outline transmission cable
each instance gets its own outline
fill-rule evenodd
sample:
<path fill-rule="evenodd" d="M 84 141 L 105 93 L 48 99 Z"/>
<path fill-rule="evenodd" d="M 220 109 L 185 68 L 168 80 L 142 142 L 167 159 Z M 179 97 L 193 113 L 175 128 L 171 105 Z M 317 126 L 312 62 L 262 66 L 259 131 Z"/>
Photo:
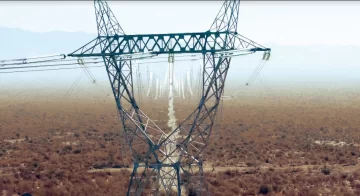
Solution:
<path fill-rule="evenodd" d="M 265 60 L 261 60 L 257 67 L 256 68 L 250 76 L 246 83 L 246 86 L 249 86 L 256 78 L 259 74 L 263 68 L 266 62 Z"/>
<path fill-rule="evenodd" d="M 0 67 L 16 65 L 20 65 L 35 64 L 39 63 L 54 62 L 64 62 L 77 61 L 77 59 L 53 59 L 49 60 L 36 61 L 28 62 L 24 62 L 12 63 L 4 64 L 0 64 Z M 89 58 L 87 59 L 94 60 L 98 60 L 101 58 Z"/>
<path fill-rule="evenodd" d="M 69 97 L 73 90 L 74 88 L 75 90 L 75 88 L 78 84 L 82 78 L 84 74 L 84 72 L 82 72 L 74 82 L 68 90 L 66 94 L 65 93 L 65 97 Z"/>
<path fill-rule="evenodd" d="M 108 96 L 111 93 L 106 93 L 99 85 L 97 82 L 95 77 L 90 70 L 87 65 L 89 63 L 85 62 L 81 57 L 80 59 L 79 57 L 78 62 L 80 66 L 81 67 L 82 67 L 84 72 L 92 84 L 93 84 L 105 94 Z"/>
<path fill-rule="evenodd" d="M 0 68 L 0 70 L 18 69 L 24 69 L 33 68 L 48 67 L 65 66 L 74 65 L 78 65 L 79 63 L 75 62 L 77 63 L 73 62 L 75 63 L 71 63 L 57 64 L 53 64 L 37 65 L 31 66 L 15 67 L 4 67 Z M 92 62 L 88 62 L 86 63 L 93 64 L 102 63 L 102 61 L 96 61 Z"/>
<path fill-rule="evenodd" d="M 29 72 L 46 71 L 65 70 L 78 69 L 82 69 L 82 67 L 73 67 L 63 68 L 43 69 L 30 70 L 12 71 L 1 71 L 7 69 L 7 70 L 14 69 L 25 69 L 32 68 L 51 67 L 57 67 L 65 66 L 78 65 L 77 61 L 76 63 L 55 64 L 37 65 L 32 66 L 16 67 L 4 67 L 0 68 L 0 73 L 10 73 Z M 149 61 L 147 62 L 140 62 L 137 64 L 152 64 L 165 63 L 169 61 Z M 191 58 L 189 59 L 180 59 L 176 61 L 190 61 L 197 60 L 197 58 Z M 87 64 L 94 64 L 101 63 L 104 61 L 95 61 L 91 62 L 87 62 Z M 88 68 L 103 67 L 102 65 L 100 66 L 87 66 Z M 62 60 L 65 61 L 67 60 Z"/>
<path fill-rule="evenodd" d="M 0 74 L 3 73 L 11 73 L 26 72 L 34 72 L 49 71 L 65 70 L 79 69 L 83 69 L 80 67 L 70 67 L 68 68 L 62 68 L 46 69 L 30 70 L 15 71 L 1 72 L 0 70 Z M 89 66 L 87 67 L 92 68 L 102 67 L 104 66 Z"/>

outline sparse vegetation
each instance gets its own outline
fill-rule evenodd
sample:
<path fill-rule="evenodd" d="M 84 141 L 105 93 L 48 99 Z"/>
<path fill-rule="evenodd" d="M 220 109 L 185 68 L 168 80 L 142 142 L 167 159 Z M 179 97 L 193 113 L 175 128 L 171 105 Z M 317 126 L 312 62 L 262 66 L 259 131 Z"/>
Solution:
<path fill-rule="evenodd" d="M 209 189 L 213 195 L 315 195 L 331 193 L 335 195 L 360 195 L 360 168 L 358 164 L 360 137 L 357 125 L 360 112 L 357 102 L 346 107 L 337 100 L 329 100 L 333 104 L 319 103 L 301 97 L 297 99 L 282 98 L 282 106 L 269 104 L 264 100 L 255 98 L 249 101 L 241 98 L 224 103 L 223 121 L 220 129 L 213 130 L 209 145 L 205 153 L 206 178 Z M 130 178 L 132 164 L 128 149 L 122 149 L 123 136 L 121 123 L 117 118 L 112 99 L 99 105 L 84 101 L 73 104 L 68 103 L 60 106 L 56 103 L 48 103 L 44 101 L 36 101 L 25 107 L 21 103 L 15 104 L 6 111 L 0 111 L 0 115 L 6 116 L 6 121 L 0 122 L 0 190 L 6 190 L 8 195 L 22 195 L 26 193 L 34 195 L 118 195 L 125 192 Z M 185 104 L 179 101 L 182 111 L 192 110 L 194 105 Z M 166 112 L 152 115 L 153 119 L 167 119 Z M 183 119 L 187 113 L 176 111 L 177 119 Z M 167 128 L 166 121 L 158 120 L 158 126 Z M 158 104 L 152 104 L 156 111 L 165 110 Z M 110 169 L 103 172 L 88 172 L 94 169 Z"/>

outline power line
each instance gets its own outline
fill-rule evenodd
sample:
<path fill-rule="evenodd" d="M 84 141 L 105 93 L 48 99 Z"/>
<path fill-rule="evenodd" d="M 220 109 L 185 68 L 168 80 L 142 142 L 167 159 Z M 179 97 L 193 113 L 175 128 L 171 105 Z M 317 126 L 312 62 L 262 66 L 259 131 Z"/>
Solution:
<path fill-rule="evenodd" d="M 36 63 L 54 62 L 57 62 L 62 61 L 60 62 L 73 61 L 77 61 L 77 59 L 52 59 L 37 61 L 30 62 L 26 61 L 31 58 L 27 58 L 29 59 L 23 58 L 25 59 L 17 59 L 5 60 L 1 60 L 0 62 L 9 62 L 16 61 L 12 63 L 2 64 L 0 64 L 0 67 L 16 65 L 37 64 Z M 198 55 L 179 55 L 175 57 L 196 57 L 200 55 Z M 167 57 L 155 56 L 157 57 L 153 57 L 150 59 L 167 59 Z M 95 58 L 86 58 L 89 60 L 98 60 L 102 58 L 97 57 Z M 17 61 L 23 61 L 21 62 L 16 62 Z M 132 59 L 127 59 L 130 60 Z"/>
<path fill-rule="evenodd" d="M 12 73 L 23 72 L 40 71 L 55 70 L 68 69 L 72 69 L 83 68 L 83 67 L 65 68 L 51 69 L 33 70 L 19 71 L 5 72 L 1 72 L 1 70 L 20 69 L 36 68 L 45 67 L 50 67 L 63 66 L 78 65 L 79 63 L 77 62 L 75 63 L 56 64 L 38 65 L 33 66 L 15 67 L 6 67 L 0 68 L 0 73 Z M 140 62 L 137 64 L 150 64 L 163 63 L 168 61 L 155 61 L 151 62 L 151 61 L 149 62 Z M 92 62 L 86 62 L 86 64 L 93 64 L 102 63 L 102 61 L 96 61 Z M 183 59 L 179 60 L 176 61 L 186 61 L 197 60 L 195 59 Z M 103 67 L 101 66 L 86 66 L 89 67 Z"/>
<path fill-rule="evenodd" d="M 51 59 L 47 60 L 38 61 L 28 62 L 17 62 L 5 64 L 0 64 L 0 67 L 8 66 L 17 65 L 35 64 L 38 63 L 53 62 L 60 62 L 58 61 L 64 62 L 73 61 L 77 61 L 77 59 Z M 99 58 L 90 58 L 93 60 L 97 60 L 101 58 Z"/>
<path fill-rule="evenodd" d="M 16 73 L 33 72 L 50 71 L 63 70 L 80 69 L 84 67 L 76 67 L 47 69 L 28 70 L 16 71 L 1 71 L 1 70 L 20 69 L 36 68 L 47 67 L 67 66 L 74 65 L 79 65 L 79 62 L 74 63 L 56 64 L 35 65 L 34 66 L 14 67 L 4 67 L 0 68 L 0 73 L 0 74 L 7 73 Z M 169 61 L 148 61 L 144 62 L 140 62 L 137 64 L 151 64 L 166 63 Z M 190 58 L 186 59 L 179 59 L 176 61 L 194 61 L 202 58 Z M 202 57 L 199 55 L 184 55 L 180 56 L 180 55 L 177 57 Z M 86 64 L 94 64 L 101 63 L 104 61 L 95 61 L 91 62 L 86 62 Z M 62 60 L 56 59 L 58 60 L 52 60 L 53 62 L 56 61 L 75 61 L 75 59 L 73 60 Z M 103 67 L 102 65 L 100 66 L 86 66 L 90 68 Z M 166 57 L 155 57 L 151 59 L 155 59 L 162 58 L 168 58 Z M 96 57 L 91 59 L 96 60 Z"/>
<path fill-rule="evenodd" d="M 66 55 L 64 54 L 56 54 L 54 55 L 41 56 L 35 57 L 30 57 L 18 59 L 12 59 L 0 60 L 1 63 L 5 62 L 22 61 L 21 63 L 27 63 L 28 60 L 35 59 L 49 58 L 52 57 L 62 57 L 59 59 L 47 59 L 50 60 L 58 60 L 65 59 L 66 57 Z"/>
<path fill-rule="evenodd" d="M 5 73 L 11 73 L 26 72 L 33 72 L 48 71 L 64 70 L 78 69 L 82 69 L 82 67 L 72 67 L 68 68 L 63 68 L 51 69 L 47 69 L 31 70 L 16 71 L 4 72 L 0 72 L 0 74 Z M 105 66 L 88 66 L 90 68 L 103 67 Z"/>
<path fill-rule="evenodd" d="M 47 67 L 65 66 L 72 65 L 78 65 L 77 61 L 76 63 L 71 63 L 59 64 L 55 64 L 39 65 L 30 66 L 18 67 L 6 67 L 0 68 L 0 70 L 16 69 L 25 69 L 32 68 Z M 95 64 L 103 62 L 101 61 L 97 61 L 93 62 L 86 62 L 89 64 Z"/>

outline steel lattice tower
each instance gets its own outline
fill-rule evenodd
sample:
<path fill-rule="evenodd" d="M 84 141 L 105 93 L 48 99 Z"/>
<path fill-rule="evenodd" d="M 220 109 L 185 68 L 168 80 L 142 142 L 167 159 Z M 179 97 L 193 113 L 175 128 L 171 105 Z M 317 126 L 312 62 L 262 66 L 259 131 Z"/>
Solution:
<path fill-rule="evenodd" d="M 237 51 L 255 52 L 259 51 L 270 52 L 270 50 L 242 36 L 237 33 L 238 16 L 240 1 L 225 1 L 208 31 L 199 33 L 148 34 L 140 35 L 126 35 L 108 5 L 105 1 L 96 0 L 94 1 L 98 35 L 95 39 L 69 55 L 73 57 L 102 57 L 106 68 L 121 120 L 124 128 L 126 141 L 131 150 L 134 166 L 129 185 L 127 195 L 159 195 L 163 193 L 167 195 L 177 194 L 208 195 L 207 187 L 204 181 L 204 176 L 202 156 L 205 148 L 208 144 L 221 96 L 224 89 L 225 80 L 231 60 L 231 56 Z M 180 122 L 176 129 L 168 133 L 160 129 L 139 107 L 135 99 L 132 70 L 134 60 L 148 57 L 145 55 L 174 54 L 181 53 L 202 53 L 203 67 L 201 97 L 197 107 L 184 121 Z"/>

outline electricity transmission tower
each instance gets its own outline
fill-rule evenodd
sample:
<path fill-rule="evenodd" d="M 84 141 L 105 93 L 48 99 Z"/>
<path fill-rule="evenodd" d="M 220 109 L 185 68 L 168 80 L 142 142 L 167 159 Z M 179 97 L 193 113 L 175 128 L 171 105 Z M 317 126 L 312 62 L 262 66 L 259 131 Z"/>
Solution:
<path fill-rule="evenodd" d="M 105 1 L 94 0 L 98 34 L 97 38 L 67 56 L 86 58 L 86 57 L 101 57 L 105 65 L 123 126 L 127 143 L 130 147 L 134 166 L 129 185 L 127 195 L 158 195 L 163 194 L 170 195 L 175 193 L 179 195 L 187 194 L 208 195 L 208 191 L 204 181 L 203 160 L 203 151 L 208 144 L 214 121 L 224 87 L 226 77 L 232 57 L 246 53 L 253 53 L 259 50 L 269 54 L 270 50 L 242 36 L 237 33 L 238 16 L 240 1 L 228 1 L 224 3 L 208 31 L 197 33 L 182 33 L 129 35 L 125 33 Z M 139 108 L 134 94 L 133 77 L 134 61 L 143 58 L 150 58 L 157 55 L 166 54 L 179 54 L 181 53 L 196 53 L 202 55 L 203 67 L 201 96 L 199 104 L 184 121 L 180 122 L 176 128 L 168 132 L 161 129 Z"/>

